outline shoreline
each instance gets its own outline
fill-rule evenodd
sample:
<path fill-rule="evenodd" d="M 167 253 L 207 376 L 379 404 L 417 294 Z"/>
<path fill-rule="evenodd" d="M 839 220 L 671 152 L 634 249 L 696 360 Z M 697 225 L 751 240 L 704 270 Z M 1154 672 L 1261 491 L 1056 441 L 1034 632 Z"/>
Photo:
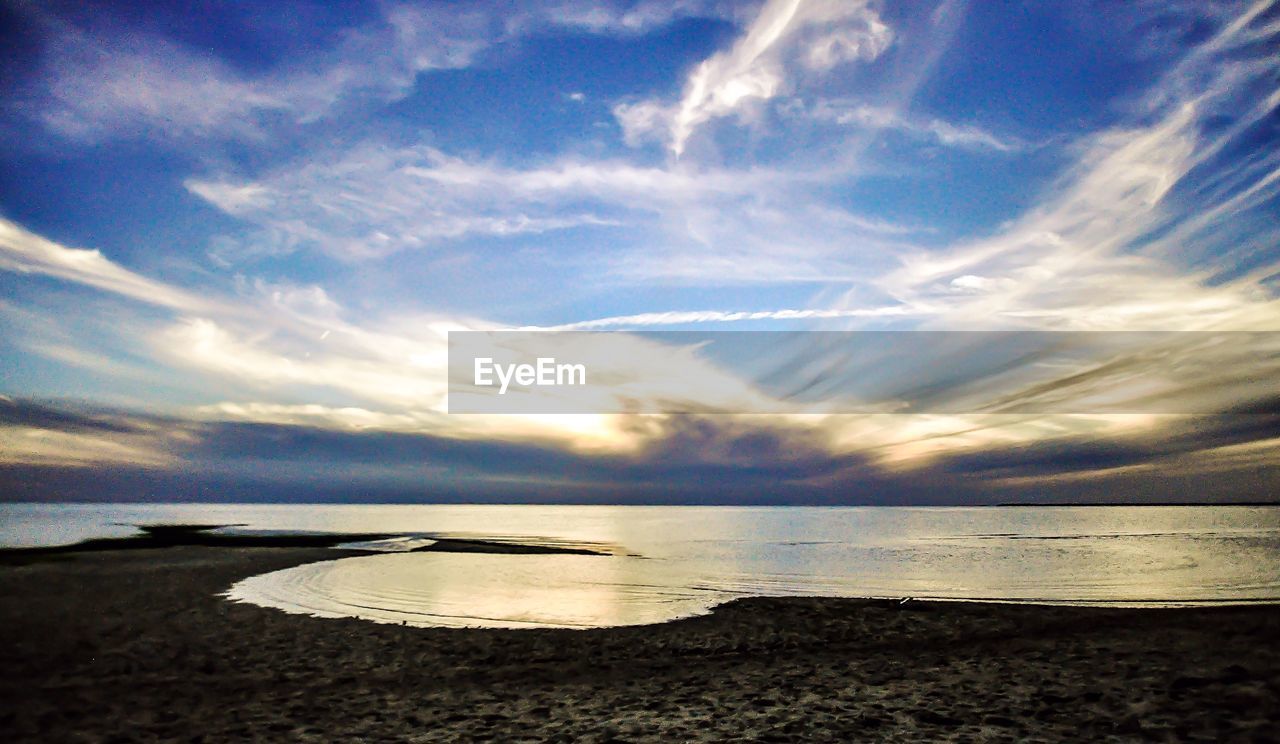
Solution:
<path fill-rule="evenodd" d="M 550 629 L 413 628 L 351 619 L 314 618 L 226 600 L 218 595 L 243 577 L 363 552 L 324 548 L 182 546 L 144 550 L 69 551 L 0 561 L 0 627 L 10 642 L 0 648 L 0 731 L 7 740 L 217 741 L 243 737 L 308 741 L 360 738 L 401 741 L 483 738 L 535 741 L 950 739 L 1039 737 L 1046 740 L 1132 738 L 1280 739 L 1280 605 L 1131 609 L 1001 603 L 871 600 L 802 597 L 737 599 L 706 614 L 655 625 L 580 630 Z"/>
<path fill-rule="evenodd" d="M 355 547 L 359 543 L 367 543 L 416 536 L 390 532 L 363 533 L 319 532 L 293 532 L 221 533 L 212 531 L 223 528 L 244 526 L 236 524 L 162 524 L 129 525 L 140 529 L 140 534 L 118 537 L 89 538 L 76 543 L 22 547 L 0 547 L 0 564 L 18 562 L 24 559 L 73 553 L 107 551 L 150 550 L 186 546 L 229 548 L 326 548 L 346 550 L 353 555 L 405 552 L 411 553 L 430 552 L 510 554 L 563 554 L 605 556 L 614 554 L 598 546 L 591 549 L 582 543 L 554 544 L 548 542 L 528 541 L 520 542 L 505 540 L 444 536 L 423 536 L 430 544 L 402 551 Z"/>

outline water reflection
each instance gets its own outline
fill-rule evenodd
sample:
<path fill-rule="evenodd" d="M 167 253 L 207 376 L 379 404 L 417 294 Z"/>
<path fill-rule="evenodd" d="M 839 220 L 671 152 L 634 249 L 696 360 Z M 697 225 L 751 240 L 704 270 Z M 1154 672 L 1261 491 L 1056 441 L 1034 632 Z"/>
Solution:
<path fill-rule="evenodd" d="M 727 598 L 718 592 L 699 591 L 671 580 L 656 585 L 645 560 L 629 556 L 540 555 L 530 556 L 457 554 L 440 553 L 367 556 L 307 565 L 246 579 L 229 591 L 229 598 L 325 617 L 356 616 L 374 620 L 424 626 L 551 627 L 590 627 L 646 624 L 702 613 Z"/>
<path fill-rule="evenodd" d="M 1280 599 L 1280 507 L 887 508 L 514 506 L 120 505 L 0 506 L 0 542 L 54 540 L 119 532 L 118 522 L 239 522 L 252 529 L 484 536 L 543 544 L 612 546 L 610 556 L 554 555 L 392 554 L 332 561 L 256 577 L 235 586 L 235 597 L 287 610 L 421 624 L 583 627 L 654 622 L 699 612 L 738 595 L 904 596 L 1033 601 L 1172 604 Z"/>
<path fill-rule="evenodd" d="M 232 597 L 292 611 L 429 625 L 547 626 L 584 627 L 658 622 L 699 613 L 738 595 L 902 596 L 1040 602 L 1163 605 L 1280 600 L 1280 509 L 1105 508 L 1079 509 L 665 509 L 593 511 L 578 522 L 562 512 L 564 532 L 580 540 L 585 532 L 637 548 L 647 557 L 614 556 L 407 555 L 349 559 L 291 569 L 250 579 L 234 587 Z"/>

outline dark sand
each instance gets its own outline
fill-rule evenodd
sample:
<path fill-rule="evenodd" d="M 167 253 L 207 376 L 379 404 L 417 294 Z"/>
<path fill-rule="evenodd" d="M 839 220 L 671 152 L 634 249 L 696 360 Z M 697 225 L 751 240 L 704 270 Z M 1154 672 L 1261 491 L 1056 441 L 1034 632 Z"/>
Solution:
<path fill-rule="evenodd" d="M 920 740 L 1119 741 L 1280 741 L 1280 607 L 1126 610 L 914 603 L 901 610 L 886 603 L 829 599 L 755 599 L 730 602 L 711 615 L 658 626 L 585 631 L 414 629 L 349 620 L 314 619 L 226 601 L 215 596 L 241 577 L 336 555 L 332 549 L 180 547 L 5 558 L 0 564 L 0 667 L 0 741 L 453 741 Z"/>

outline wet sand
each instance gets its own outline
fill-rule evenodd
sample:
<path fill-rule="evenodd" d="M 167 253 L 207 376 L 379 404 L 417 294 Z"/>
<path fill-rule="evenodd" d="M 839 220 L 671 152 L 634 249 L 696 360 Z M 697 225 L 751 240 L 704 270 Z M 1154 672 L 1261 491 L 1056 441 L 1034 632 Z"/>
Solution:
<path fill-rule="evenodd" d="M 737 600 L 704 617 L 655 626 L 584 631 L 548 630 L 415 629 L 349 620 L 316 619 L 225 601 L 216 595 L 245 576 L 336 556 L 332 549 L 183 546 L 4 558 L 0 563 L 0 740 L 5 741 L 546 741 L 972 741 L 1277 741 L 1280 730 L 1280 607 L 1123 610 L 952 603 L 910 603 L 904 608 L 872 601 L 798 598 Z"/>

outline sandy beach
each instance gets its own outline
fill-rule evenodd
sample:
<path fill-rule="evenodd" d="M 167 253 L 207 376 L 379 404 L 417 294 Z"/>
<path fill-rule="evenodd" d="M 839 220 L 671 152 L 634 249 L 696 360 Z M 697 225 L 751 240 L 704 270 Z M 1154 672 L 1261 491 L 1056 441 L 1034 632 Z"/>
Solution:
<path fill-rule="evenodd" d="M 738 600 L 706 616 L 655 626 L 591 630 L 416 629 L 350 620 L 315 619 L 227 601 L 217 596 L 241 577 L 335 556 L 332 549 L 183 546 L 6 558 L 0 566 L 0 665 L 0 739 L 7 741 L 556 741 L 972 741 L 1275 741 L 1280 733 L 1280 607 L 1132 610 L 918 602 L 902 608 L 880 601 L 799 598 Z"/>

